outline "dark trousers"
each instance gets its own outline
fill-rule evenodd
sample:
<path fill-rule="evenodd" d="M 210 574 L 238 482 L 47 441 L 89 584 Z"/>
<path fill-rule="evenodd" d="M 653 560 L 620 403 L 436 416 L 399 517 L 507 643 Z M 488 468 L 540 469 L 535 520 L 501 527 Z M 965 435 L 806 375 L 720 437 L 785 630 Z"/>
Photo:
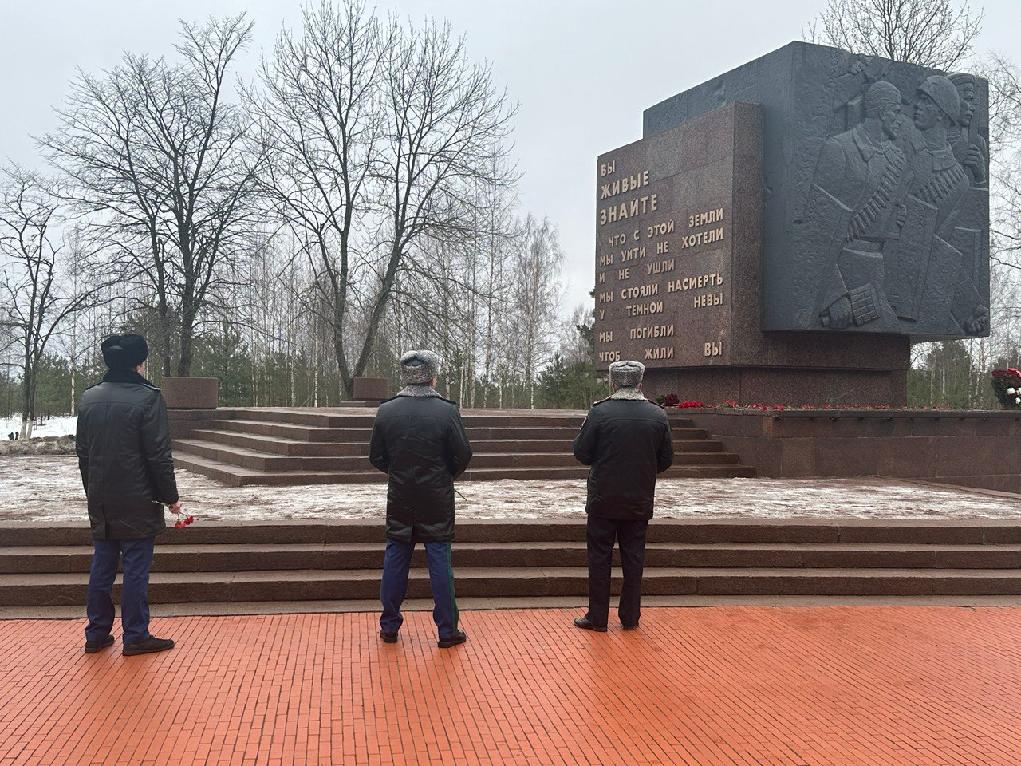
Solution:
<path fill-rule="evenodd" d="M 596 626 L 606 626 L 608 622 L 611 579 L 612 554 L 615 541 L 619 544 L 623 574 L 623 583 L 618 610 L 618 615 L 623 625 L 637 625 L 640 619 L 641 597 L 641 585 L 644 563 L 648 520 L 627 520 L 611 519 L 589 516 L 587 522 L 587 543 L 589 574 L 589 601 L 588 618 Z"/>
<path fill-rule="evenodd" d="M 442 542 L 424 542 L 434 604 L 433 616 L 440 639 L 452 637 L 458 629 L 459 613 L 455 597 L 451 555 L 451 544 Z M 380 595 L 383 610 L 379 626 L 384 633 L 397 633 L 403 623 L 401 607 L 406 594 L 411 560 L 415 544 L 388 539 L 385 553 Z"/>
<path fill-rule="evenodd" d="M 154 537 L 140 539 L 124 540 L 94 540 L 94 552 L 87 595 L 87 614 L 86 641 L 101 641 L 111 632 L 115 615 L 111 593 L 119 562 L 122 558 L 124 575 L 121 593 L 121 619 L 124 644 L 134 644 L 148 638 L 149 612 L 147 597 L 149 574 L 154 552 Z"/>

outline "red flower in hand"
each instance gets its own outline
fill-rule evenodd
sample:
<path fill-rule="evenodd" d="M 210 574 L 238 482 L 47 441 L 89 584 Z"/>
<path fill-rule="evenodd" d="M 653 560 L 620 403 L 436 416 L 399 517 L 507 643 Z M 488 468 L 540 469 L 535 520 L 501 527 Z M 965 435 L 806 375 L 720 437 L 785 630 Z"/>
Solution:
<path fill-rule="evenodd" d="M 188 517 L 181 518 L 175 523 L 174 527 L 180 529 L 186 527 L 194 522 L 194 517 L 191 515 L 186 516 Z"/>

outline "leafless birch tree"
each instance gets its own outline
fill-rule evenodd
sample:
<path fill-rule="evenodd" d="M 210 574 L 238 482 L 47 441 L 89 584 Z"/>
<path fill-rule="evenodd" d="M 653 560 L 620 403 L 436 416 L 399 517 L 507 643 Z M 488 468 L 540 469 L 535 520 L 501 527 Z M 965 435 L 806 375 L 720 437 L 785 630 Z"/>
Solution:
<path fill-rule="evenodd" d="M 69 285 L 66 250 L 61 241 L 61 208 L 51 182 L 18 168 L 5 168 L 0 175 L 0 317 L 0 323 L 18 348 L 21 373 L 21 438 L 30 438 L 35 417 L 39 366 L 52 341 L 69 318 L 95 305 L 102 278 L 94 276 L 86 286 L 81 280 Z M 84 258 L 86 253 L 75 251 L 75 257 Z M 82 263 L 72 267 L 82 271 Z"/>
<path fill-rule="evenodd" d="M 300 35 L 284 29 L 277 41 L 273 59 L 263 66 L 264 101 L 254 93 L 251 107 L 261 116 L 265 141 L 275 157 L 267 174 L 281 213 L 315 246 L 309 249 L 317 280 L 332 308 L 333 348 L 345 392 L 350 396 L 353 378 L 365 373 L 402 270 L 407 268 L 414 253 L 428 250 L 427 241 L 453 242 L 471 235 L 477 189 L 485 185 L 507 183 L 511 178 L 502 162 L 512 110 L 505 94 L 495 87 L 488 66 L 470 63 L 462 40 L 455 38 L 448 26 L 429 22 L 419 27 L 379 21 L 356 0 L 307 8 Z"/>

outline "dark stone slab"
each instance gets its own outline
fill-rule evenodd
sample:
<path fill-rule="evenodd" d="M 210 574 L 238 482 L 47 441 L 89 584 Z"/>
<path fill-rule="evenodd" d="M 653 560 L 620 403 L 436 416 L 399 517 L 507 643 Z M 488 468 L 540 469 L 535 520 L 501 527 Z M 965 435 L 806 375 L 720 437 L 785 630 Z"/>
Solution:
<path fill-rule="evenodd" d="M 373 401 L 378 402 L 390 397 L 390 380 L 386 378 L 362 377 L 357 377 L 353 379 L 353 399 L 363 401 Z"/>
<path fill-rule="evenodd" d="M 164 377 L 161 382 L 161 389 L 168 409 L 199 410 L 215 409 L 218 405 L 219 378 L 181 377 Z"/>

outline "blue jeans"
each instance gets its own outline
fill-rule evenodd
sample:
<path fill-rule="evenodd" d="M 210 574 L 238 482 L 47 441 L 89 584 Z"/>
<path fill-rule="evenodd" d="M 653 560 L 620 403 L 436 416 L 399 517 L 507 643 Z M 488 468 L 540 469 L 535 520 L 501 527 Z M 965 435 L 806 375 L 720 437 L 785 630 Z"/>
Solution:
<path fill-rule="evenodd" d="M 87 599 L 88 624 L 85 632 L 87 641 L 101 641 L 111 632 L 115 615 L 111 593 L 119 562 L 122 556 L 124 573 L 121 594 L 121 618 L 124 644 L 138 643 L 148 638 L 149 613 L 147 597 L 149 574 L 154 552 L 154 537 L 140 539 L 124 540 L 94 540 L 94 552 L 91 567 Z"/>
<path fill-rule="evenodd" d="M 408 575 L 415 544 L 388 539 L 386 546 L 380 595 L 383 608 L 380 624 L 381 631 L 388 633 L 397 633 L 404 621 L 400 610 L 407 591 Z M 433 617 L 441 639 L 452 637 L 458 629 L 459 615 L 455 597 L 450 543 L 428 542 L 424 543 L 434 603 Z"/>

